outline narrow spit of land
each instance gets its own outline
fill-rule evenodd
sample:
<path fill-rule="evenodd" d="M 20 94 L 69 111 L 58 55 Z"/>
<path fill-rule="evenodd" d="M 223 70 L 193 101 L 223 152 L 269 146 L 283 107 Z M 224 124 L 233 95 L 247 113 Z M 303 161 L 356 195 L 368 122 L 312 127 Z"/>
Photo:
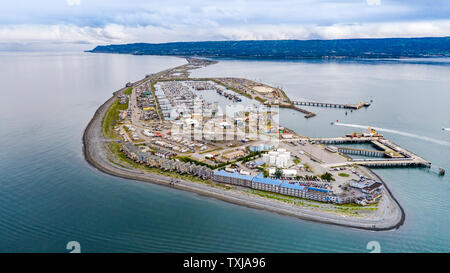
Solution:
<path fill-rule="evenodd" d="M 383 196 L 378 205 L 378 209 L 368 217 L 360 217 L 346 213 L 339 214 L 322 209 L 317 206 L 304 207 L 274 199 L 270 199 L 245 191 L 225 187 L 221 187 L 211 184 L 194 182 L 189 180 L 177 179 L 178 183 L 173 183 L 173 178 L 128 165 L 117 159 L 117 155 L 112 152 L 109 144 L 116 141 L 104 135 L 102 128 L 102 121 L 111 106 L 128 88 L 123 88 L 114 93 L 95 113 L 85 130 L 83 137 L 83 149 L 86 160 L 94 167 L 106 173 L 123 178 L 153 183 L 191 192 L 248 207 L 265 210 L 306 220 L 348 227 L 378 231 L 395 229 L 403 224 L 405 217 L 404 211 L 384 183 Z M 372 174 L 380 180 L 382 179 L 368 169 L 361 167 L 362 170 Z M 133 84 L 140 84 L 144 79 Z"/>

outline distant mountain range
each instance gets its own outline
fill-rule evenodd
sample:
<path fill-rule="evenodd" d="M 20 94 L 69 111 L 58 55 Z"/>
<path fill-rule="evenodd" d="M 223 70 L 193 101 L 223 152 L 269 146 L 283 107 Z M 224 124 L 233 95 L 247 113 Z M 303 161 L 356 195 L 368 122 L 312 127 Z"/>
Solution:
<path fill-rule="evenodd" d="M 226 41 L 185 42 L 163 43 L 159 44 L 141 43 L 99 46 L 87 52 L 100 53 L 115 53 L 141 55 L 162 55 L 177 56 L 233 58 L 283 59 L 306 58 L 370 58 L 433 57 L 450 57 L 450 37 L 439 37 L 435 38 L 396 38 L 362 39 L 316 40 L 260 40 Z"/>

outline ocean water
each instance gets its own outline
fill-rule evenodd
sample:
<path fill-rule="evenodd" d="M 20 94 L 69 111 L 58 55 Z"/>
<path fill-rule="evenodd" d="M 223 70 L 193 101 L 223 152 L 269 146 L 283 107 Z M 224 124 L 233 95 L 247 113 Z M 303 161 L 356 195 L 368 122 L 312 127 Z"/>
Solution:
<path fill-rule="evenodd" d="M 86 163 L 82 154 L 81 137 L 85 127 L 98 107 L 128 81 L 138 80 L 147 74 L 185 63 L 183 59 L 171 57 L 72 53 L 57 54 L 39 53 L 0 53 L 0 94 L 3 102 L 0 111 L 0 252 L 66 252 L 67 241 L 78 241 L 83 252 L 368 252 L 366 246 L 369 241 L 379 241 L 382 252 L 449 252 L 450 235 L 449 175 L 442 177 L 422 169 L 377 169 L 406 211 L 406 222 L 398 230 L 373 232 L 315 223 L 240 206 L 186 192 L 151 184 L 117 178 L 100 172 Z M 371 107 L 346 114 L 344 109 L 308 108 L 319 115 L 307 120 L 299 113 L 289 110 L 281 110 L 280 117 L 282 124 L 308 136 L 335 136 L 361 129 L 356 126 L 376 126 L 388 138 L 431 161 L 435 165 L 450 171 L 450 132 L 440 128 L 450 128 L 450 62 L 445 59 L 410 60 L 334 61 L 267 61 L 223 60 L 218 64 L 194 71 L 191 76 L 231 76 L 244 77 L 283 87 L 291 98 L 296 99 L 350 103 L 373 99 Z M 337 120 L 349 126 L 332 126 L 329 122 Z"/>

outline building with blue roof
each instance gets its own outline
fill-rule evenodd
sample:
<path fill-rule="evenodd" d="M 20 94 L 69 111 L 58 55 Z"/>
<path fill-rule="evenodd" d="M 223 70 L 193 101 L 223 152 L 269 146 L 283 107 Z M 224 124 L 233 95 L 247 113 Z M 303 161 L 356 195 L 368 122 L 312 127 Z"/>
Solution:
<path fill-rule="evenodd" d="M 304 198 L 306 198 L 307 187 L 302 186 L 297 183 L 293 182 L 284 181 L 280 186 L 280 193 L 282 194 L 299 197 Z"/>
<path fill-rule="evenodd" d="M 320 192 L 328 193 L 328 190 L 326 189 L 317 188 L 313 187 L 308 187 L 309 190 L 312 190 Z"/>
<path fill-rule="evenodd" d="M 243 175 L 237 172 L 228 172 L 224 170 L 214 171 L 213 177 L 213 181 L 235 185 L 248 187 L 253 189 L 278 193 L 290 196 L 300 197 L 301 198 L 325 202 L 335 201 L 329 198 L 328 190 L 318 188 L 302 186 L 296 182 L 291 182 L 283 180 L 267 178 L 261 173 L 256 176 L 247 175 Z"/>
<path fill-rule="evenodd" d="M 278 179 L 265 178 L 263 175 L 264 174 L 260 174 L 253 178 L 251 185 L 252 188 L 267 191 L 276 192 L 280 192 L 279 187 L 284 182 Z"/>
<path fill-rule="evenodd" d="M 213 180 L 217 182 L 225 183 L 235 185 L 249 187 L 251 187 L 251 182 L 254 177 L 250 175 L 244 175 L 240 174 L 237 172 L 228 172 L 224 170 L 218 170 L 213 173 Z"/>
<path fill-rule="evenodd" d="M 306 190 L 306 187 L 304 186 L 302 186 L 297 183 L 291 183 L 285 182 L 280 186 L 283 187 L 292 189 L 301 190 Z"/>

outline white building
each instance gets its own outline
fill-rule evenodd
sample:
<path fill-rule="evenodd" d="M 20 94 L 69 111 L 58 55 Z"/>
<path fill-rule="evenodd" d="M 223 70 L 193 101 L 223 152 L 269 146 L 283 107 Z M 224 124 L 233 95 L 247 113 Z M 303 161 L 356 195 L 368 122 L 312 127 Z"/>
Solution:
<path fill-rule="evenodd" d="M 282 177 L 285 178 L 295 178 L 297 175 L 297 170 L 293 169 L 283 169 L 282 172 Z M 276 168 L 270 168 L 269 171 L 269 176 L 273 177 L 276 171 Z"/>
<path fill-rule="evenodd" d="M 263 155 L 263 162 L 267 164 L 267 165 L 274 166 L 280 168 L 286 168 L 290 166 L 291 164 L 291 154 L 284 149 L 278 149 L 275 151 L 270 151 L 266 154 Z"/>

